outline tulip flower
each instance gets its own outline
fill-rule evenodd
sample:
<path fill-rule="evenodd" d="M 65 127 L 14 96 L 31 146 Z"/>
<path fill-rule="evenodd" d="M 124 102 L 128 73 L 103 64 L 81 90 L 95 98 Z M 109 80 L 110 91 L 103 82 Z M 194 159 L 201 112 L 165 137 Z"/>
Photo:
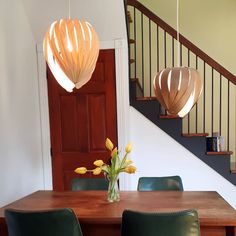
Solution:
<path fill-rule="evenodd" d="M 105 164 L 104 163 L 102 160 L 96 160 L 93 164 L 96 166 L 100 167 Z"/>
<path fill-rule="evenodd" d="M 76 168 L 75 171 L 76 173 L 81 174 L 85 174 L 87 171 L 88 170 L 84 167 L 78 167 L 80 168 Z"/>
<path fill-rule="evenodd" d="M 109 165 L 105 163 L 100 159 L 93 162 L 95 168 L 89 170 L 84 167 L 80 167 L 76 169 L 75 170 L 76 173 L 80 174 L 84 174 L 87 172 L 92 172 L 94 176 L 95 175 L 99 175 L 103 172 L 109 182 L 108 195 L 108 201 L 111 202 L 115 201 L 119 201 L 119 194 L 116 187 L 117 185 L 117 181 L 119 177 L 119 173 L 123 172 L 131 174 L 136 172 L 136 167 L 132 165 L 133 161 L 126 158 L 128 158 L 128 154 L 132 151 L 132 144 L 128 143 L 125 148 L 125 153 L 123 157 L 121 159 L 120 154 L 116 146 L 115 149 L 113 144 L 109 138 L 107 138 L 105 142 L 106 149 L 107 148 L 111 153 L 110 152 L 111 157 Z"/>
<path fill-rule="evenodd" d="M 102 171 L 103 170 L 99 167 L 95 168 L 93 171 L 93 175 L 99 175 Z"/>
<path fill-rule="evenodd" d="M 111 153 L 111 157 L 114 158 L 116 157 L 114 156 L 116 156 L 118 152 L 117 147 L 113 149 Z"/>
<path fill-rule="evenodd" d="M 136 167 L 131 165 L 129 166 L 127 166 L 124 170 L 124 172 L 131 174 L 136 172 Z"/>
<path fill-rule="evenodd" d="M 109 138 L 106 138 L 106 140 L 105 145 L 108 150 L 112 151 L 114 146 L 113 144 Z"/>
<path fill-rule="evenodd" d="M 132 149 L 132 145 L 133 144 L 129 143 L 127 144 L 125 149 L 126 153 L 130 153 Z"/>
<path fill-rule="evenodd" d="M 125 164 L 128 165 L 132 164 L 134 162 L 131 160 L 125 160 Z"/>

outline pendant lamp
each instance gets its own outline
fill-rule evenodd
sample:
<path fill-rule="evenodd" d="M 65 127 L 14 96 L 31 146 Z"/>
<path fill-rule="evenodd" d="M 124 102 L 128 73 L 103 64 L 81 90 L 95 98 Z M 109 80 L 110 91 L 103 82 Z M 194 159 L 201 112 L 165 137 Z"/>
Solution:
<path fill-rule="evenodd" d="M 169 115 L 175 115 L 180 117 L 184 117 L 187 113 L 188 114 L 194 105 L 198 100 L 201 94 L 202 90 L 202 84 L 199 72 L 193 68 L 183 67 L 179 66 L 180 51 L 179 34 L 178 13 L 179 1 L 177 0 L 177 33 L 178 51 L 177 56 L 178 62 L 178 66 L 173 68 L 166 68 L 157 73 L 154 79 L 153 83 L 155 94 L 157 99 L 166 110 Z"/>
<path fill-rule="evenodd" d="M 163 107 L 167 110 L 168 114 L 172 115 L 176 115 L 180 117 L 184 117 L 191 109 L 198 100 L 202 90 L 202 85 L 199 73 L 197 70 L 191 68 L 183 67 L 176 67 L 174 68 L 167 68 L 159 72 L 154 79 L 154 89 L 156 97 Z"/>
<path fill-rule="evenodd" d="M 80 88 L 90 80 L 93 72 L 95 68 L 99 52 L 99 42 L 98 37 L 94 29 L 91 24 L 85 21 L 80 21 L 76 19 L 62 19 L 52 23 L 45 35 L 43 45 L 44 56 L 47 63 L 56 80 L 63 88 L 69 92 L 72 92 L 74 87 L 78 89 Z"/>

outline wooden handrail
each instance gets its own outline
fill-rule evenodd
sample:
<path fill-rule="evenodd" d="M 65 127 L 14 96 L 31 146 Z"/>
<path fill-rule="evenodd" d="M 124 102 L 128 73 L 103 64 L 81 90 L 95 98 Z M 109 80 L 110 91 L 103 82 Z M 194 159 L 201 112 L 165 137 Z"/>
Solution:
<path fill-rule="evenodd" d="M 195 45 L 186 38 L 183 35 L 179 34 L 179 39 L 180 43 L 193 52 L 196 56 L 200 58 L 227 79 L 229 80 L 236 85 L 236 76 L 219 64 L 219 63 L 209 56 Z M 127 4 L 136 8 L 139 10 L 151 20 L 154 22 L 159 26 L 165 31 L 177 40 L 177 31 L 169 25 L 143 5 L 139 2 L 136 0 L 127 0 Z"/>

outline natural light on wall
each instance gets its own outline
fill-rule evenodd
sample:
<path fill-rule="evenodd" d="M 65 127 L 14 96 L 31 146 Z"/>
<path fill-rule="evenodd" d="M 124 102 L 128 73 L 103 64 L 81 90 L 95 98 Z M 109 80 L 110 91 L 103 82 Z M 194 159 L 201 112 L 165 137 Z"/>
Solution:
<path fill-rule="evenodd" d="M 93 72 L 95 68 L 99 52 L 99 42 L 98 37 L 94 29 L 90 23 L 84 21 L 80 21 L 76 19 L 60 19 L 62 20 L 53 22 L 45 35 L 44 40 L 43 46 L 44 56 L 50 69 L 58 83 L 66 90 L 69 92 L 72 92 L 74 87 L 78 89 L 90 80 Z"/>

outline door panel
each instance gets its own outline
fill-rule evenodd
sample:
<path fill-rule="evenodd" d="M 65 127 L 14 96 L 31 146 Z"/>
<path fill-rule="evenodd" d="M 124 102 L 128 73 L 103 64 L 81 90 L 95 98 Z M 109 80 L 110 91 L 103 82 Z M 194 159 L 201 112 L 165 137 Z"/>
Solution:
<path fill-rule="evenodd" d="M 97 64 L 91 80 L 81 88 L 70 93 L 64 90 L 55 80 L 48 68 L 48 87 L 49 103 L 50 125 L 52 153 L 53 179 L 53 186 L 54 190 L 65 190 L 70 189 L 70 182 L 72 177 L 85 177 L 74 174 L 74 169 L 79 166 L 85 166 L 88 168 L 94 168 L 93 163 L 96 159 L 102 159 L 106 162 L 109 162 L 110 154 L 105 147 L 105 140 L 108 136 L 117 146 L 117 132 L 116 109 L 115 69 L 114 50 L 100 50 Z M 91 174 L 86 174 L 86 177 L 91 176 Z"/>
<path fill-rule="evenodd" d="M 107 121 L 106 120 L 106 114 L 105 105 L 106 99 L 104 94 L 99 94 L 95 95 L 92 95 L 88 97 L 89 117 L 88 117 L 90 129 L 90 138 L 91 142 L 90 149 L 91 152 L 96 151 L 103 151 L 104 149 L 104 141 L 102 141 L 106 139 L 106 132 L 107 134 L 106 125 Z"/>

